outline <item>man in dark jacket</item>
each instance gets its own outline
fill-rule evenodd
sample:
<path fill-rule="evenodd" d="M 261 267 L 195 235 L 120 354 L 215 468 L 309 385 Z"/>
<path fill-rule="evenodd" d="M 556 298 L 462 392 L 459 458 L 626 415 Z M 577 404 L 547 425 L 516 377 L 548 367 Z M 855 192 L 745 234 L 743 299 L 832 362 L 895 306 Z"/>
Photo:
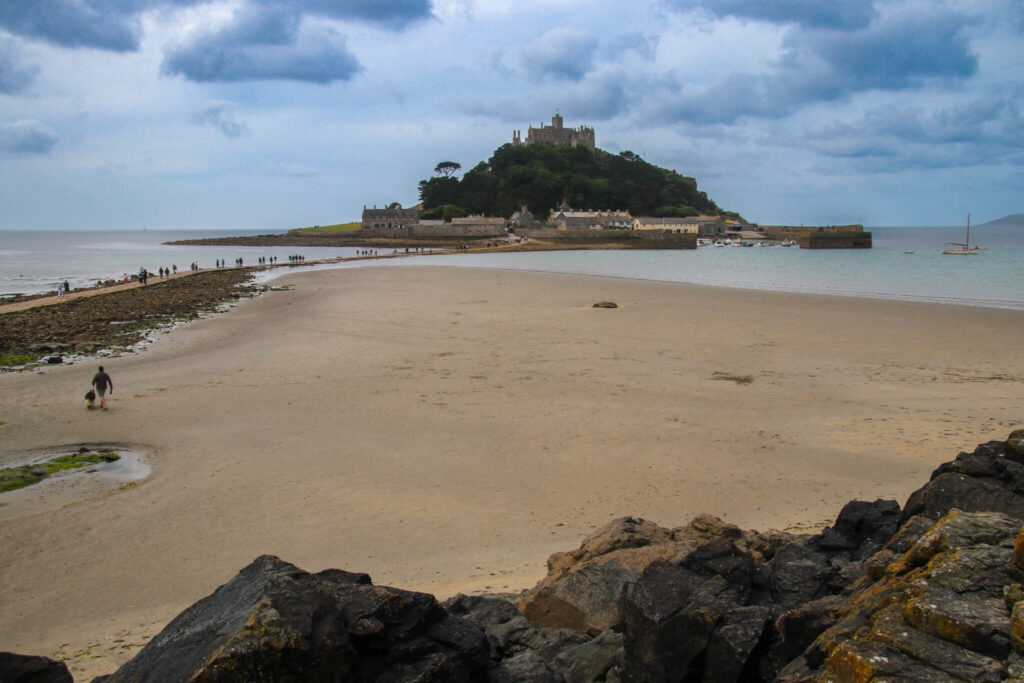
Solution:
<path fill-rule="evenodd" d="M 107 410 L 105 394 L 108 389 L 113 393 L 113 385 L 112 380 L 109 375 L 105 372 L 103 366 L 99 366 L 99 370 L 92 379 L 92 383 L 100 399 L 101 406 L 103 410 Z"/>

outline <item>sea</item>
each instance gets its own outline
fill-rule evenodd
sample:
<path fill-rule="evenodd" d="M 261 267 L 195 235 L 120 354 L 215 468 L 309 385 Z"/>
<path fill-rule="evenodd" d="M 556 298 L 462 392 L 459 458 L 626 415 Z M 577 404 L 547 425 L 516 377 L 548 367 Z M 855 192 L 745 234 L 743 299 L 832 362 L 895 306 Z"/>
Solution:
<path fill-rule="evenodd" d="M 964 227 L 872 227 L 874 248 L 867 250 L 808 250 L 778 247 L 703 247 L 696 250 L 597 250 L 471 254 L 433 254 L 400 259 L 341 262 L 312 268 L 426 265 L 507 269 L 697 284 L 746 289 L 889 299 L 1024 310 L 1024 227 L 972 227 L 971 242 L 985 248 L 979 255 L 955 256 L 941 254 L 944 243 L 964 240 Z M 251 232 L 109 230 L 105 231 L 0 230 L 0 297 L 53 291 L 66 279 L 72 287 L 93 286 L 100 280 L 119 279 L 144 267 L 154 273 L 161 267 L 187 269 L 193 261 L 203 268 L 213 266 L 216 259 L 256 264 L 259 257 L 275 257 L 283 264 L 293 255 L 301 255 L 309 262 L 319 259 L 357 256 L 357 247 L 238 247 L 169 245 L 165 242 L 185 239 L 256 234 Z M 287 271 L 276 268 L 260 276 L 264 281 Z"/>

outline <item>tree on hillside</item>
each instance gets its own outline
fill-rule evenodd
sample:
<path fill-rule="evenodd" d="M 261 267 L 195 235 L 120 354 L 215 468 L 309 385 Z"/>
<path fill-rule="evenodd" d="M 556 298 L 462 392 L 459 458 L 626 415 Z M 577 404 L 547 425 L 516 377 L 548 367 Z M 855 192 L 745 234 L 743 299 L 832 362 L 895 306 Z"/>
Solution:
<path fill-rule="evenodd" d="M 460 170 L 461 170 L 461 166 L 459 163 L 450 161 L 442 161 L 435 167 L 434 171 L 437 175 L 445 178 L 449 178 Z"/>
<path fill-rule="evenodd" d="M 460 179 L 455 175 L 462 167 L 454 162 L 440 162 L 435 169 L 435 177 L 419 182 L 419 192 L 424 211 L 439 217 L 444 213 L 439 207 L 459 208 L 467 213 L 508 216 L 525 204 L 537 218 L 542 219 L 565 198 L 575 208 L 601 210 L 628 210 L 635 216 L 686 216 L 698 214 L 720 214 L 720 208 L 699 189 L 696 181 L 677 172 L 650 164 L 631 151 L 612 154 L 599 149 L 592 151 L 584 147 L 568 148 L 506 144 L 495 150 L 488 162 L 480 162 Z"/>

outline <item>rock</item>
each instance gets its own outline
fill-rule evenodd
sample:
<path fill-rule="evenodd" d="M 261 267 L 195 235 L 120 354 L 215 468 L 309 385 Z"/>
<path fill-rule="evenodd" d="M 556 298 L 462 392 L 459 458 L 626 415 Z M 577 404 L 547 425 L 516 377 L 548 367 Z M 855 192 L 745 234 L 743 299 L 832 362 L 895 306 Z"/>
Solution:
<path fill-rule="evenodd" d="M 736 643 L 735 654 L 749 654 L 761 637 L 758 629 L 752 643 L 737 635 L 731 636 L 723 631 L 726 627 L 746 621 L 765 623 L 770 615 L 767 607 L 744 614 L 740 603 L 742 590 L 731 585 L 721 576 L 706 578 L 685 567 L 659 562 L 647 567 L 630 594 L 626 606 L 623 681 L 679 681 L 693 678 L 716 668 L 737 673 L 746 666 L 746 657 L 741 656 L 717 663 L 708 656 L 713 653 L 711 646 L 716 640 Z M 719 642 L 719 651 L 726 651 L 729 647 Z"/>
<path fill-rule="evenodd" d="M 367 575 L 331 570 L 312 575 L 273 556 L 261 556 L 218 590 L 182 612 L 131 660 L 107 679 L 108 683 L 183 680 L 232 682 L 253 681 L 372 681 L 471 681 L 481 678 L 488 662 L 482 630 L 467 620 L 449 615 L 430 595 L 370 585 Z"/>
<path fill-rule="evenodd" d="M 816 539 L 812 539 L 811 543 L 821 549 L 857 551 L 863 547 L 866 541 L 871 541 L 871 545 L 864 551 L 873 554 L 890 539 L 900 526 L 901 509 L 897 501 L 877 499 L 873 502 L 859 501 L 851 501 L 844 506 L 832 527 L 825 529 Z"/>
<path fill-rule="evenodd" d="M 1007 440 L 1007 450 L 1006 457 L 1011 459 L 1016 462 L 1024 464 L 1024 429 L 1012 431 Z"/>
<path fill-rule="evenodd" d="M 47 364 L 59 364 L 63 363 L 63 356 L 51 356 L 46 359 Z"/>
<path fill-rule="evenodd" d="M 615 302 L 605 301 L 594 303 L 593 308 L 606 308 L 613 309 L 618 307 Z"/>
<path fill-rule="evenodd" d="M 915 515 L 923 515 L 935 521 L 953 509 L 969 512 L 982 512 L 986 511 L 1003 512 L 1018 518 L 1024 518 L 1024 497 L 1017 493 L 1024 490 L 1024 465 L 1006 456 L 1013 454 L 1006 442 L 990 442 L 978 446 L 972 454 L 960 453 L 954 461 L 941 465 L 932 475 L 930 482 L 910 496 L 904 508 L 901 523 Z"/>
<path fill-rule="evenodd" d="M 555 664 L 567 683 L 590 683 L 606 680 L 610 670 L 620 665 L 623 654 L 623 634 L 609 630 L 603 632 L 593 639 L 566 649 L 555 658 Z"/>
<path fill-rule="evenodd" d="M 65 663 L 41 656 L 24 655 L 8 652 L 0 652 L 0 682 L 5 683 L 73 683 L 73 679 Z"/>
<path fill-rule="evenodd" d="M 820 598 L 829 593 L 829 580 L 832 574 L 832 568 L 827 555 L 805 545 L 794 542 L 781 549 L 775 556 L 770 564 L 770 581 L 772 601 L 779 615 L 796 608 L 810 601 Z"/>
<path fill-rule="evenodd" d="M 553 665 L 531 651 L 526 651 L 503 662 L 498 666 L 492 669 L 487 680 L 491 683 L 565 683 L 565 680 Z"/>
<path fill-rule="evenodd" d="M 949 680 L 1002 681 L 1003 661 L 1010 657 L 1013 627 L 1005 596 L 1005 587 L 1019 582 L 1020 574 L 1013 563 L 1014 545 L 1022 521 L 999 513 L 962 513 L 954 510 L 936 524 L 904 553 L 889 564 L 878 581 L 862 580 L 843 602 L 835 623 L 820 635 L 800 660 L 784 667 L 779 680 L 869 680 L 882 677 L 894 680 Z"/>

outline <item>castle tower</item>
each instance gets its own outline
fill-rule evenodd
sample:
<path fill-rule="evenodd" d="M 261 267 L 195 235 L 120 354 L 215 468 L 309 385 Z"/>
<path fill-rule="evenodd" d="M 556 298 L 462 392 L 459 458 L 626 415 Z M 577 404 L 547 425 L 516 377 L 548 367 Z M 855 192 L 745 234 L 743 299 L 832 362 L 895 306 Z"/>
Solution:
<path fill-rule="evenodd" d="M 563 118 L 560 114 L 556 112 L 556 114 L 552 118 L 552 127 L 557 130 L 561 130 L 563 127 Z"/>

